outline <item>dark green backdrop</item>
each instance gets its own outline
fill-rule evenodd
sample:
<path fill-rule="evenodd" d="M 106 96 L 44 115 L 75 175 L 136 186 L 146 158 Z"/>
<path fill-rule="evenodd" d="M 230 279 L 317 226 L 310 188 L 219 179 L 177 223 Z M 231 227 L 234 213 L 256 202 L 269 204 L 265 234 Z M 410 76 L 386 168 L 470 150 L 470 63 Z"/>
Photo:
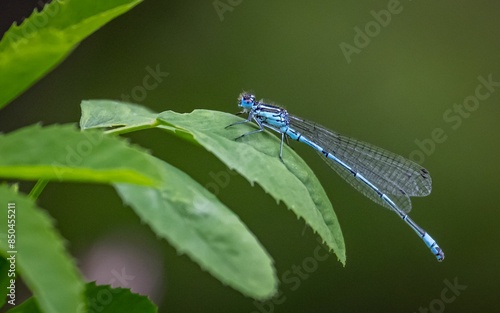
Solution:
<path fill-rule="evenodd" d="M 434 192 L 427 198 L 415 199 L 411 216 L 437 240 L 446 254 L 446 260 L 439 264 L 411 230 L 393 214 L 364 198 L 335 175 L 312 151 L 295 143 L 291 144 L 314 169 L 330 197 L 343 229 L 347 248 L 347 265 L 344 269 L 333 256 L 312 266 L 309 262 L 317 245 L 316 236 L 283 205 L 277 205 L 262 189 L 233 174 L 227 182 L 219 182 L 218 197 L 238 214 L 259 238 L 274 258 L 279 277 L 292 277 L 295 283 L 283 283 L 279 303 L 255 305 L 252 300 L 223 285 L 163 241 L 158 241 L 119 200 L 110 187 L 79 184 L 51 184 L 38 201 L 55 219 L 73 254 L 78 257 L 100 237 L 119 229 L 149 237 L 164 257 L 164 282 L 160 312 L 338 312 L 462 312 L 499 311 L 498 292 L 500 272 L 498 183 L 500 76 L 500 47 L 498 34 L 500 3 L 492 1 L 315 1 L 151 1 L 143 3 L 88 38 L 55 70 L 0 112 L 0 130 L 4 132 L 41 121 L 45 124 L 78 122 L 80 100 L 96 98 L 121 99 L 125 96 L 156 111 L 171 110 L 186 112 L 199 108 L 236 112 L 236 98 L 242 90 L 253 90 L 258 97 L 274 100 L 294 114 L 313 120 L 342 133 L 370 142 L 419 161 L 432 173 Z M 145 131 L 128 137 L 188 173 L 203 185 L 214 183 L 226 168 L 206 151 L 160 131 Z M 143 78 L 156 68 L 166 73 L 153 87 L 144 88 Z M 308 267 L 311 272 L 293 273 L 294 266 Z M 484 80 L 493 80 L 486 88 Z"/>

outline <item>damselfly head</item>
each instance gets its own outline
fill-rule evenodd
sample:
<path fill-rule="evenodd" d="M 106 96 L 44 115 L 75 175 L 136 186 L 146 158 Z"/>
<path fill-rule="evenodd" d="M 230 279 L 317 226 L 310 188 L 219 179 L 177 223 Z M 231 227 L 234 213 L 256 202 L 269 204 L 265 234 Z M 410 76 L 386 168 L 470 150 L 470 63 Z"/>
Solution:
<path fill-rule="evenodd" d="M 256 104 L 256 99 L 254 95 L 249 93 L 242 93 L 238 98 L 238 106 L 243 108 L 247 110 L 252 108 L 252 106 Z"/>

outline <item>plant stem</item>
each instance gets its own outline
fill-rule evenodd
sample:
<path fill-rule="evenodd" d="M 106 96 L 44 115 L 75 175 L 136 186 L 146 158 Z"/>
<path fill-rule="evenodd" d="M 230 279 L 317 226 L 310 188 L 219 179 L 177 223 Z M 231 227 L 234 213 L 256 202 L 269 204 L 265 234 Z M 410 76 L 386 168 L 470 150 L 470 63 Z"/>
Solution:
<path fill-rule="evenodd" d="M 31 199 L 36 200 L 44 189 L 46 185 L 47 185 L 49 181 L 44 179 L 41 179 L 37 181 L 37 182 L 31 191 L 30 190 L 29 196 Z"/>
<path fill-rule="evenodd" d="M 149 124 L 136 125 L 132 126 L 127 126 L 109 130 L 104 132 L 106 134 L 116 134 L 118 135 L 127 133 L 141 130 L 146 129 L 155 128 L 159 123 L 155 120 L 153 123 Z"/>

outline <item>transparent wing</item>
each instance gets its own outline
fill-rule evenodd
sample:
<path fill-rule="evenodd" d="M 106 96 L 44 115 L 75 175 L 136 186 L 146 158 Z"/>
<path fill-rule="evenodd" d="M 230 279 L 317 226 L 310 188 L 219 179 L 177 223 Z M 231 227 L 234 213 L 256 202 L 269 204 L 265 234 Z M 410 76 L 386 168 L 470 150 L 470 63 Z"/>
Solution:
<path fill-rule="evenodd" d="M 396 154 L 367 143 L 340 135 L 317 124 L 294 116 L 290 116 L 290 126 L 295 129 L 321 146 L 328 152 L 340 159 L 354 170 L 362 175 L 381 191 L 387 195 L 405 212 L 409 212 L 411 208 L 410 196 L 425 196 L 431 193 L 432 185 L 432 180 L 427 170 L 419 165 Z M 329 159 L 325 159 L 330 167 L 354 187 L 373 201 L 385 207 L 391 208 L 380 199 L 379 195 L 365 184 L 356 178 L 347 170 L 339 164 Z"/>

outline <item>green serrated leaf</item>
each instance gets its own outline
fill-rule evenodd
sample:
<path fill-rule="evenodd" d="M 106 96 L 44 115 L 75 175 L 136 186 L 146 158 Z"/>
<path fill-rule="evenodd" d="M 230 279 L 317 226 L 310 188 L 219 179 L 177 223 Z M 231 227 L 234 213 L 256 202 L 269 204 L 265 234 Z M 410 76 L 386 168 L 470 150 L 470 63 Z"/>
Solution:
<path fill-rule="evenodd" d="M 88 308 L 88 312 L 112 313 L 120 312 L 135 313 L 153 313 L 157 312 L 157 308 L 147 297 L 133 293 L 129 289 L 119 288 L 112 288 L 111 286 L 103 285 L 98 286 L 93 282 L 86 284 L 85 295 L 87 299 Z M 38 307 L 35 300 L 32 297 L 7 313 L 43 313 Z M 78 313 L 87 312 L 83 310 L 79 310 Z"/>
<path fill-rule="evenodd" d="M 121 134 L 142 129 L 152 128 L 158 126 L 157 118 L 158 114 L 140 105 L 110 100 L 85 100 L 81 104 L 82 115 L 80 121 L 80 128 L 83 130 L 98 128 L 112 128 L 116 127 L 115 132 Z M 174 127 L 170 130 L 177 131 L 178 135 L 192 142 L 195 142 L 189 133 L 183 133 Z M 167 125 L 163 125 L 162 128 L 167 128 Z"/>
<path fill-rule="evenodd" d="M 154 165 L 144 151 L 130 146 L 122 139 L 106 135 L 101 131 L 96 130 L 81 132 L 71 125 L 53 125 L 45 127 L 38 125 L 32 125 L 5 135 L 0 135 L 0 163 L 0 177 L 9 178 L 34 180 L 38 179 L 79 181 L 108 183 L 115 182 L 125 182 L 138 184 L 153 185 L 157 183 L 160 178 Z"/>
<path fill-rule="evenodd" d="M 0 42 L 0 84 L 2 88 L 0 94 L 0 108 L 13 99 L 61 62 L 76 46 L 81 41 L 111 20 L 129 10 L 142 1 L 140 0 L 102 0 L 95 2 L 90 2 L 82 0 L 73 0 L 69 1 L 53 1 L 40 12 L 36 11 L 19 26 L 13 25 L 5 34 Z"/>
<path fill-rule="evenodd" d="M 302 159 L 291 149 L 287 146 L 284 147 L 283 156 L 284 163 L 279 158 L 280 139 L 268 132 L 258 133 L 236 141 L 233 139 L 248 131 L 255 130 L 255 126 L 249 125 L 238 125 L 225 130 L 225 126 L 241 119 L 229 114 L 215 111 L 203 110 L 196 110 L 188 114 L 183 114 L 167 111 L 159 114 L 158 120 L 167 123 L 167 130 L 176 127 L 192 134 L 195 140 L 225 163 L 230 168 L 235 170 L 248 179 L 252 185 L 255 181 L 278 201 L 282 201 L 298 216 L 303 218 L 311 228 L 321 236 L 325 242 L 335 253 L 341 262 L 345 265 L 345 249 L 343 237 L 339 224 L 330 202 L 323 188 L 312 171 Z"/>
<path fill-rule="evenodd" d="M 76 266 L 65 250 L 64 241 L 54 228 L 51 218 L 28 198 L 15 192 L 11 189 L 4 185 L 0 185 L 0 200 L 3 205 L 0 214 L 0 252 L 8 261 L 15 260 L 17 274 L 21 274 L 25 283 L 30 289 L 44 312 L 75 312 L 84 305 L 84 284 Z M 8 219 L 15 220 L 15 245 L 11 246 L 7 241 L 9 232 Z M 15 212 L 8 210 L 10 204 L 11 209 L 15 207 Z M 20 277 L 16 277 L 18 284 Z M 9 252 L 10 251 L 17 251 L 17 253 Z"/>
<path fill-rule="evenodd" d="M 156 160 L 162 167 L 161 173 L 163 184 L 159 189 L 127 184 L 117 184 L 115 187 L 123 200 L 132 207 L 137 214 L 160 236 L 167 239 L 179 252 L 185 253 L 222 282 L 253 298 L 262 299 L 272 296 L 276 292 L 277 281 L 270 257 L 255 237 L 238 218 L 213 195 L 186 174 L 162 161 Z"/>

